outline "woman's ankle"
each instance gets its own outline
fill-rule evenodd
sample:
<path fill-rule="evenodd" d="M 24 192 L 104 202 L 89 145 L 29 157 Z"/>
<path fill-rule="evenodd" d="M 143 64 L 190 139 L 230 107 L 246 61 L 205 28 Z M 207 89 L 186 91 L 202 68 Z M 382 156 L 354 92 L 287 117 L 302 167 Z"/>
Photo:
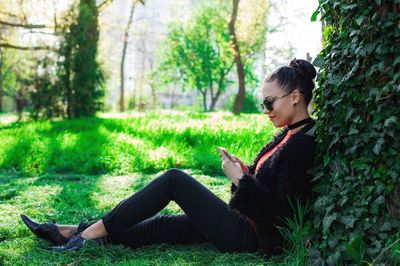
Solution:
<path fill-rule="evenodd" d="M 103 223 L 102 220 L 99 220 L 99 221 L 93 224 L 81 232 L 81 237 L 82 237 L 86 239 L 94 239 L 106 236 L 107 235 L 108 235 L 107 231 L 106 231 Z"/>
<path fill-rule="evenodd" d="M 70 238 L 73 234 L 77 232 L 78 228 L 77 226 L 60 225 L 57 225 L 58 229 L 58 230 L 62 236 L 64 236 L 66 238 Z"/>

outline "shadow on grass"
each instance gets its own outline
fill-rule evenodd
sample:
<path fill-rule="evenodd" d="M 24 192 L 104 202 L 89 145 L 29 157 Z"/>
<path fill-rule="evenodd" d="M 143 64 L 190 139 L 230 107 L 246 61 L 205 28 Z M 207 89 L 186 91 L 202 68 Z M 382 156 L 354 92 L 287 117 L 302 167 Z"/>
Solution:
<path fill-rule="evenodd" d="M 105 173 L 122 174 L 133 172 L 153 173 L 171 168 L 188 168 L 201 170 L 205 174 L 212 176 L 222 176 L 221 161 L 216 146 L 224 146 L 235 155 L 249 157 L 250 151 L 257 152 L 263 145 L 262 140 L 252 140 L 257 139 L 249 129 L 226 131 L 220 129 L 194 128 L 178 125 L 178 128 L 158 126 L 154 126 L 149 122 L 157 118 L 139 117 L 127 120 L 100 118 L 85 118 L 72 120 L 49 122 L 39 122 L 22 126 L 16 130 L 5 131 L 2 138 L 11 142 L 3 145 L 4 158 L 0 162 L 0 168 L 7 169 L 14 168 L 26 175 L 34 175 L 46 173 L 70 173 L 96 175 Z M 17 139 L 10 135 L 7 139 L 7 134 L 18 134 Z M 169 123 L 171 118 L 166 118 L 165 123 Z"/>
<path fill-rule="evenodd" d="M 233 256 L 245 263 L 244 258 L 261 261 L 253 254 L 233 254 L 221 253 L 210 243 L 187 245 L 179 245 L 159 244 L 133 249 L 121 246 L 111 245 L 100 247 L 92 244 L 77 253 L 67 252 L 61 253 L 46 251 L 47 243 L 38 239 L 29 232 L 20 220 L 16 229 L 20 232 L 16 235 L 10 234 L 7 240 L 8 244 L 0 243 L 0 258 L 7 259 L 5 265 L 23 265 L 27 260 L 32 265 L 41 265 L 45 264 L 58 265 L 63 265 L 74 262 L 95 265 L 124 264 L 147 265 L 150 261 L 154 264 L 184 264 L 190 262 L 201 265 L 214 260 L 218 266 L 234 263 Z M 60 223 L 76 224 L 81 220 L 96 220 L 107 211 L 99 209 L 93 195 L 97 193 L 105 194 L 110 192 L 99 187 L 100 176 L 67 175 L 63 176 L 57 175 L 46 175 L 35 178 L 33 182 L 29 182 L 29 178 L 18 187 L 19 195 L 33 187 L 54 186 L 61 186 L 61 191 L 57 194 L 51 195 L 46 203 L 42 202 L 43 210 L 33 210 L 29 202 L 26 208 L 22 207 L 27 214 L 37 213 L 32 217 L 40 221 L 56 219 Z M 119 195 L 121 199 L 141 189 L 157 176 L 147 175 L 141 175 L 132 179 L 128 186 L 121 188 L 126 196 Z M 8 179 L 17 185 L 18 177 Z M 9 224 L 9 230 L 15 230 L 15 225 Z M 164 213 L 175 214 L 169 210 L 164 210 L 160 214 Z M 56 211 L 52 213 L 44 212 L 49 209 Z M 7 253 L 6 249 L 12 249 L 12 253 Z M 35 194 L 29 199 L 34 202 Z M 0 188 L 6 188 L 5 184 L 1 184 Z M 113 187 L 118 190 L 118 183 Z M 110 187 L 104 187 L 109 184 L 102 184 L 105 189 Z M 4 201 L 12 201 L 11 197 Z M 37 218 L 40 213 L 41 218 Z"/>

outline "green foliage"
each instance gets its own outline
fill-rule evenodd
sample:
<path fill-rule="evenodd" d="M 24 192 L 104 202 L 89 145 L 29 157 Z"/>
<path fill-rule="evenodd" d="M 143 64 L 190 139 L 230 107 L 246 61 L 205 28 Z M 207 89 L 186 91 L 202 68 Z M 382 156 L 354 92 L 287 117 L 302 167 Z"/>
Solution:
<path fill-rule="evenodd" d="M 204 110 L 213 110 L 220 94 L 225 91 L 225 89 L 230 82 L 227 76 L 233 66 L 233 57 L 229 42 L 229 35 L 226 23 L 220 11 L 220 6 L 209 4 L 202 6 L 192 18 L 186 23 L 176 22 L 171 24 L 168 36 L 162 45 L 161 59 L 162 61 L 156 72 L 158 77 L 164 77 L 163 83 L 167 84 L 171 82 L 180 81 L 183 89 L 196 89 L 203 95 L 203 104 Z M 209 93 L 211 100 L 208 107 L 206 99 Z"/>
<path fill-rule="evenodd" d="M 310 220 L 306 218 L 310 210 L 310 208 L 307 201 L 306 206 L 302 206 L 300 202 L 296 200 L 294 205 L 290 200 L 290 204 L 294 211 L 293 218 L 288 218 L 284 221 L 286 226 L 287 227 L 278 227 L 278 229 L 284 237 L 288 245 L 288 249 L 285 251 L 290 255 L 296 256 L 294 260 L 298 262 L 298 265 L 307 265 L 308 246 L 312 233 L 312 225 Z"/>
<path fill-rule="evenodd" d="M 94 115 L 96 111 L 100 110 L 102 106 L 102 98 L 104 95 L 104 91 L 101 85 L 103 80 L 103 76 L 99 66 L 96 60 L 98 40 L 99 40 L 98 17 L 96 2 L 95 0 L 80 0 L 79 7 L 79 15 L 77 20 L 77 24 L 72 26 L 72 31 L 74 39 L 74 47 L 77 47 L 73 59 L 72 70 L 74 73 L 72 83 L 73 99 L 71 103 L 72 107 L 72 117 L 90 116 Z"/>
<path fill-rule="evenodd" d="M 314 171 L 315 179 L 318 183 L 315 190 L 321 193 L 314 206 L 314 225 L 321 233 L 318 237 L 320 256 L 328 265 L 369 262 L 376 258 L 374 263 L 394 265 L 394 253 L 385 247 L 396 240 L 395 233 L 399 231 L 399 203 L 400 143 L 396 139 L 400 134 L 400 111 L 399 107 L 400 77 L 400 31 L 398 25 L 400 18 L 400 7 L 398 1 L 320 1 L 319 10 L 323 11 L 322 19 L 328 25 L 324 32 L 324 47 L 314 63 L 322 68 L 317 79 L 320 85 L 316 91 L 314 101 L 316 105 L 318 150 L 319 154 Z"/>
<path fill-rule="evenodd" d="M 61 117 L 64 113 L 64 105 L 61 100 L 60 96 L 63 90 L 59 83 L 55 82 L 53 77 L 54 73 L 51 72 L 51 68 L 54 64 L 50 57 L 46 57 L 39 61 L 38 67 L 41 73 L 35 75 L 31 81 L 34 88 L 30 91 L 30 95 L 31 103 L 29 107 L 29 110 L 33 119 L 37 119 L 44 118 L 48 119 L 54 117 Z"/>
<path fill-rule="evenodd" d="M 244 113 L 250 114 L 251 113 L 259 113 L 260 111 L 259 104 L 259 100 L 250 92 L 246 92 L 245 95 L 245 99 L 241 112 Z M 232 110 L 234 103 L 234 102 L 236 95 L 232 95 L 230 98 L 229 105 L 229 110 Z"/>
<path fill-rule="evenodd" d="M 149 76 L 152 87 L 163 87 L 172 83 L 180 83 L 182 90 L 195 89 L 202 95 L 203 109 L 213 111 L 220 95 L 225 92 L 227 87 L 234 82 L 228 78 L 231 71 L 235 70 L 234 57 L 228 26 L 230 14 L 230 4 L 223 1 L 217 1 L 200 6 L 194 16 L 190 18 L 188 22 L 176 21 L 169 26 L 170 30 L 168 36 L 160 47 L 159 56 L 161 63 Z M 246 86 L 253 88 L 259 82 L 254 74 L 255 55 L 262 49 L 265 42 L 265 21 L 267 5 L 264 1 L 248 1 L 242 3 L 243 10 L 240 11 L 238 25 L 238 35 L 241 48 L 246 78 Z M 250 19 L 247 12 L 253 13 Z"/>
<path fill-rule="evenodd" d="M 31 112 L 31 116 L 35 119 L 55 117 L 66 117 L 71 118 L 85 116 L 93 116 L 96 112 L 102 108 L 102 99 L 104 95 L 103 80 L 103 75 L 100 67 L 96 60 L 98 40 L 99 40 L 98 15 L 95 0 L 80 0 L 77 7 L 72 7 L 65 15 L 65 23 L 61 31 L 63 37 L 58 52 L 58 63 L 49 64 L 50 58 L 46 56 L 40 63 L 43 72 L 35 78 L 35 89 L 31 94 L 32 105 Z M 55 71 L 54 69 L 55 64 L 57 66 Z"/>
<path fill-rule="evenodd" d="M 13 97 L 17 89 L 17 76 L 13 68 L 13 64 L 12 61 L 13 54 L 9 52 L 7 54 L 3 48 L 0 48 L 0 92 L 1 96 L 0 100 L 3 100 L 4 96 Z M 2 103 L 1 105 L 2 109 L 0 112 L 4 112 L 5 111 Z"/>

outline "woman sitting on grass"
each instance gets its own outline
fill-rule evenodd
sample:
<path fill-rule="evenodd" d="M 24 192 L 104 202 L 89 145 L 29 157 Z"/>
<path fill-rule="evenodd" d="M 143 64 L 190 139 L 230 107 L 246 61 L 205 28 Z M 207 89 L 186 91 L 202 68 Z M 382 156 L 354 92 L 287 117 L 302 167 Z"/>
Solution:
<path fill-rule="evenodd" d="M 31 231 L 41 238 L 52 243 L 49 249 L 58 251 L 69 250 L 79 250 L 88 242 L 120 244 L 135 248 L 158 243 L 183 244 L 210 242 L 220 251 L 237 252 L 258 252 L 266 256 L 282 253 L 284 246 L 283 237 L 276 226 L 285 226 L 285 219 L 293 217 L 294 212 L 291 206 L 294 198 L 304 203 L 311 198 L 311 177 L 308 171 L 313 165 L 315 150 L 314 130 L 315 122 L 310 116 L 307 108 L 312 96 L 316 74 L 315 68 L 305 60 L 293 59 L 288 66 L 281 67 L 266 78 L 263 84 L 263 113 L 268 115 L 275 127 L 280 128 L 284 127 L 257 155 L 253 164 L 246 166 L 237 158 L 221 150 L 223 172 L 232 180 L 231 188 L 232 196 L 228 204 L 214 194 L 194 178 L 182 171 L 174 168 L 168 170 L 153 180 L 145 187 L 128 198 L 123 200 L 113 209 L 96 222 L 92 223 L 81 222 L 78 226 L 60 225 L 49 223 L 38 224 L 21 213 L 22 219 Z M 176 202 L 185 213 L 181 215 L 155 215 L 172 201 Z"/>

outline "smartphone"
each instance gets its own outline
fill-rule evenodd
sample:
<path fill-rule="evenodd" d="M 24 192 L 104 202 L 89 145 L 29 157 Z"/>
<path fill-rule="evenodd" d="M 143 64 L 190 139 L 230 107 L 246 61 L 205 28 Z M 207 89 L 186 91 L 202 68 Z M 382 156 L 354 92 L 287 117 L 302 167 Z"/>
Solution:
<path fill-rule="evenodd" d="M 223 153 L 227 157 L 233 162 L 236 162 L 234 158 L 232 156 L 225 148 L 221 147 L 218 146 L 217 149 L 221 152 L 219 153 Z"/>

